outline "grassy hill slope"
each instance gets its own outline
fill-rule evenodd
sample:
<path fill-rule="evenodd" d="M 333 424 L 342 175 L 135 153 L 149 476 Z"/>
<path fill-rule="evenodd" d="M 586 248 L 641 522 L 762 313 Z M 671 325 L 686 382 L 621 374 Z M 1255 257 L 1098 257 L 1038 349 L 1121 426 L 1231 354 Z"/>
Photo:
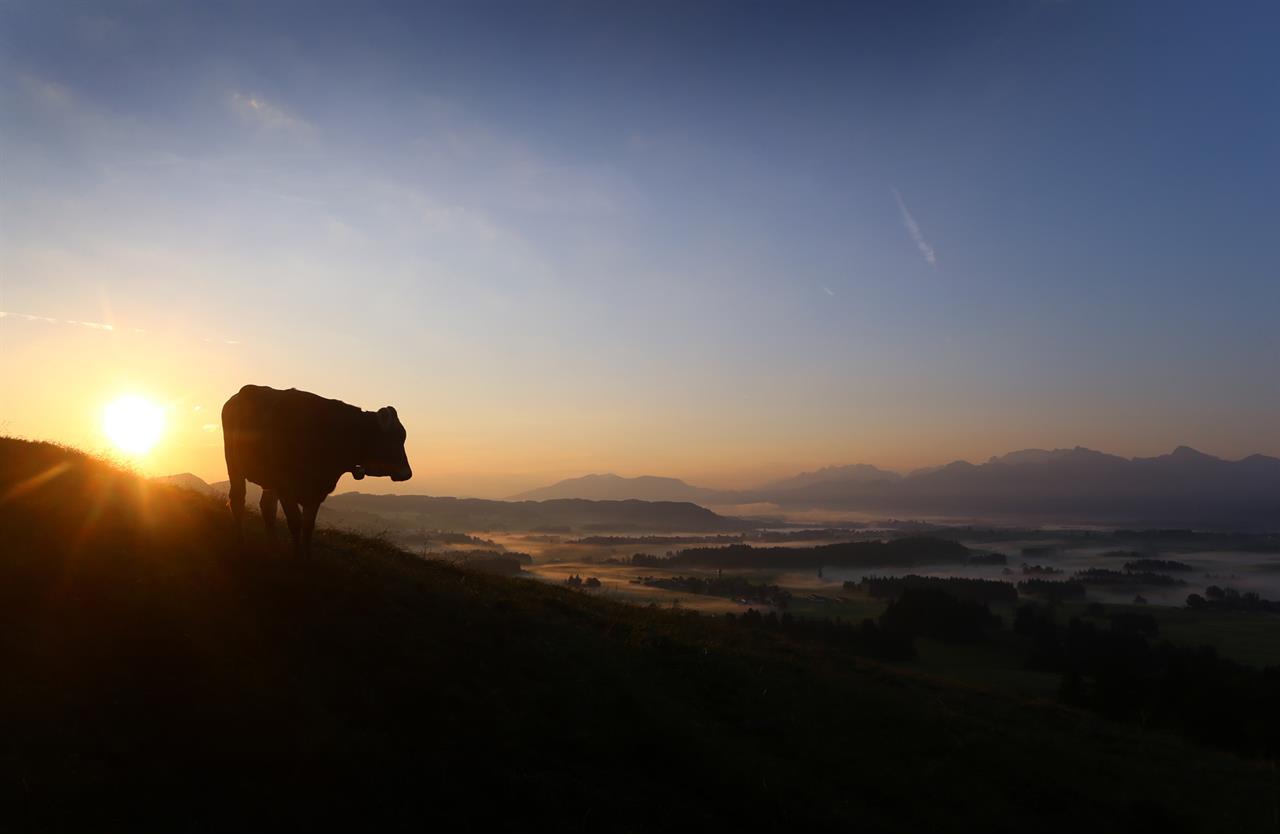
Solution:
<path fill-rule="evenodd" d="M 314 559 L 304 565 L 268 548 L 253 520 L 248 552 L 236 553 L 225 508 L 207 495 L 148 482 L 57 446 L 0 439 L 0 828 L 138 828 L 143 821 L 167 830 L 401 828 L 508 821 L 508 828 L 608 831 L 855 826 L 860 830 L 1270 831 L 1275 821 L 1275 778 L 1270 768 L 1115 725 L 1072 711 L 942 685 L 820 645 L 789 641 L 778 634 L 693 615 L 627 607 L 535 582 L 472 574 L 409 556 L 379 542 L 328 530 L 318 535 Z"/>

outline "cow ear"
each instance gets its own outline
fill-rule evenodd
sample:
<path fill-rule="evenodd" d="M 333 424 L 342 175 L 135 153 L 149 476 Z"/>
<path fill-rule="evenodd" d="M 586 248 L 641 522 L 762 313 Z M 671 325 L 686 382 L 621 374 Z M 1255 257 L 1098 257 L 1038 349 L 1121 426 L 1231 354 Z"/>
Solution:
<path fill-rule="evenodd" d="M 391 405 L 381 409 L 377 412 L 378 424 L 381 431 L 386 432 L 390 430 L 395 424 L 398 419 L 395 409 Z"/>

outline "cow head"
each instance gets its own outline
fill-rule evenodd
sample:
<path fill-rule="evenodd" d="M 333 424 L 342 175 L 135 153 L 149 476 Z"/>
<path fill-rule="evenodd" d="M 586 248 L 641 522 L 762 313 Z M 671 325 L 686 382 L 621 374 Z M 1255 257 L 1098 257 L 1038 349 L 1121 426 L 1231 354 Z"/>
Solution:
<path fill-rule="evenodd" d="M 373 437 L 369 438 L 365 461 L 353 469 L 353 476 L 357 481 L 366 475 L 379 476 L 389 476 L 394 481 L 405 481 L 411 478 L 412 472 L 404 447 L 406 432 L 394 408 L 387 406 L 376 412 L 375 431 Z"/>

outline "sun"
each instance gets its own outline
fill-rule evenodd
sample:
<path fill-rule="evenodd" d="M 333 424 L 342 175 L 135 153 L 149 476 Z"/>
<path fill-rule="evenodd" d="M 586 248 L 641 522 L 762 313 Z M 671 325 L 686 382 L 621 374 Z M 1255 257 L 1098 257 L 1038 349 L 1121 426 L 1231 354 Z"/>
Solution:
<path fill-rule="evenodd" d="M 130 455 L 143 455 L 151 450 L 163 434 L 165 425 L 165 416 L 163 407 L 145 398 L 132 395 L 118 397 L 104 408 L 102 428 L 105 434 L 118 449 Z"/>

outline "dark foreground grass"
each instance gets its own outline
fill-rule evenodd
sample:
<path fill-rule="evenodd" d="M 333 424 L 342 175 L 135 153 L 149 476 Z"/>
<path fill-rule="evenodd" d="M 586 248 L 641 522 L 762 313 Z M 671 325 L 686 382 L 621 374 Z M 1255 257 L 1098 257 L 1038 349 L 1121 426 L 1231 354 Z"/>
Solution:
<path fill-rule="evenodd" d="M 630 831 L 744 828 L 884 831 L 1274 831 L 1276 788 L 1271 766 L 1210 752 L 1070 711 L 948 686 L 823 645 L 790 642 L 776 633 L 689 614 L 629 607 L 540 583 L 481 575 L 414 558 L 375 540 L 325 531 L 306 565 L 270 550 L 255 529 L 248 552 L 236 555 L 224 507 L 195 493 L 152 485 L 58 447 L 0 438 L 0 829 L 469 829 L 496 822 L 505 830 Z"/>

